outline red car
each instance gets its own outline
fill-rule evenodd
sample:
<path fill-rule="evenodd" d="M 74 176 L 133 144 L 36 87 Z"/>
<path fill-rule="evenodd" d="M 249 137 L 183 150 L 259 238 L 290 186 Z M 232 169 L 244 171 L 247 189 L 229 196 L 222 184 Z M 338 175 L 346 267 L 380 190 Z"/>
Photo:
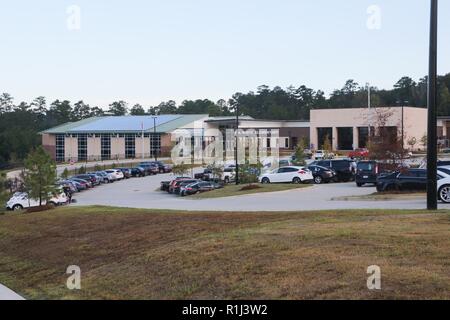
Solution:
<path fill-rule="evenodd" d="M 349 157 L 352 159 L 365 159 L 369 157 L 369 150 L 365 148 L 361 148 L 353 151 L 349 154 Z"/>

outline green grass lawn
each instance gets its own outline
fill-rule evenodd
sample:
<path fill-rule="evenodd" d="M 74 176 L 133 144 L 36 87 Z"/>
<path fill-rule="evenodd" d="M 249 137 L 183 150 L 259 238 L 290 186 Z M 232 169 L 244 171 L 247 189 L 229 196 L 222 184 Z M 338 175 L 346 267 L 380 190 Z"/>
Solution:
<path fill-rule="evenodd" d="M 249 190 L 243 190 L 241 189 L 247 185 L 241 185 L 237 186 L 233 184 L 229 184 L 222 189 L 220 189 L 209 192 L 198 194 L 188 197 L 188 199 L 203 199 L 218 198 L 236 196 L 254 194 L 260 193 L 275 192 L 286 191 L 296 189 L 300 189 L 314 186 L 313 185 L 293 184 L 255 184 L 260 188 Z"/>
<path fill-rule="evenodd" d="M 343 211 L 280 213 L 203 212 L 197 213 L 151 210 L 141 210 L 100 207 L 65 207 L 46 212 L 31 214 L 8 213 L 0 216 L 0 282 L 29 299 L 450 299 L 450 212 L 446 211 L 431 213 L 423 211 Z M 72 292 L 66 288 L 66 267 L 77 264 L 82 271 L 81 290 Z M 367 290 L 367 267 L 378 264 L 382 271 L 382 291 Z"/>

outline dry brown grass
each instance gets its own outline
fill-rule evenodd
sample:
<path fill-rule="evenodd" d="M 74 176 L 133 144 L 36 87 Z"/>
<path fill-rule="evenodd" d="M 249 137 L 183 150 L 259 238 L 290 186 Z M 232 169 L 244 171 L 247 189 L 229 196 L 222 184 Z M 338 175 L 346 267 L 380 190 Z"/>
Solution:
<path fill-rule="evenodd" d="M 447 211 L 431 214 L 423 212 L 376 211 L 281 213 L 190 213 L 93 207 L 89 208 L 63 208 L 48 212 L 29 214 L 9 214 L 0 216 L 0 282 L 31 299 L 311 299 L 425 299 L 450 298 L 450 215 Z M 79 265 L 82 270 L 82 290 L 74 292 L 65 288 L 66 279 L 65 270 L 68 265 Z M 378 292 L 369 291 L 366 286 L 366 270 L 369 265 L 379 265 L 382 269 L 382 290 Z"/>

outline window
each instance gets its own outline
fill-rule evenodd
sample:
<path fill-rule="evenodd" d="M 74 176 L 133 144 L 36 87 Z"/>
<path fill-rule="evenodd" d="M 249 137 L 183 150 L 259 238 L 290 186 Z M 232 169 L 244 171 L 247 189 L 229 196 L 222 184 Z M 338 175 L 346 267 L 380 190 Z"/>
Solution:
<path fill-rule="evenodd" d="M 285 138 L 284 141 L 284 146 L 287 150 L 288 149 L 290 145 L 289 144 L 289 138 Z"/>
<path fill-rule="evenodd" d="M 102 134 L 101 137 L 101 154 L 102 160 L 109 160 L 111 157 L 111 138 L 109 134 Z"/>
<path fill-rule="evenodd" d="M 59 135 L 56 135 L 56 161 L 59 162 L 64 162 L 65 160 L 65 136 L 61 134 L 57 134 Z"/>
<path fill-rule="evenodd" d="M 128 135 L 125 136 L 125 153 L 126 159 L 133 159 L 136 157 L 135 138 L 137 136 L 128 134 Z"/>
<path fill-rule="evenodd" d="M 150 137 L 150 145 L 151 155 L 152 157 L 156 155 L 160 155 L 161 153 L 161 135 L 159 134 L 151 134 Z"/>
<path fill-rule="evenodd" d="M 88 160 L 87 149 L 87 135 L 85 134 L 79 134 L 78 137 L 78 161 L 86 161 Z"/>

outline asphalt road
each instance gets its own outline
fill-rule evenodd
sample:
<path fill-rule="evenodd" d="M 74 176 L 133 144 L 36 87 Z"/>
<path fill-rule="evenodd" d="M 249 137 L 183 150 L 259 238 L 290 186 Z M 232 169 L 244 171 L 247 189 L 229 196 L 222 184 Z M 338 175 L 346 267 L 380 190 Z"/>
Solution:
<path fill-rule="evenodd" d="M 307 211 L 341 209 L 426 209 L 426 204 L 424 199 L 385 201 L 333 201 L 332 198 L 349 196 L 368 195 L 376 192 L 374 187 L 357 188 L 354 183 L 331 184 L 317 185 L 309 188 L 273 193 L 265 193 L 224 198 L 195 200 L 187 198 L 183 198 L 158 191 L 161 181 L 170 180 L 173 176 L 168 174 L 149 177 L 132 179 L 101 186 L 75 195 L 73 196 L 77 201 L 76 206 L 97 205 L 152 209 L 165 209 L 199 211 Z M 447 208 L 444 204 L 441 208 Z"/>

